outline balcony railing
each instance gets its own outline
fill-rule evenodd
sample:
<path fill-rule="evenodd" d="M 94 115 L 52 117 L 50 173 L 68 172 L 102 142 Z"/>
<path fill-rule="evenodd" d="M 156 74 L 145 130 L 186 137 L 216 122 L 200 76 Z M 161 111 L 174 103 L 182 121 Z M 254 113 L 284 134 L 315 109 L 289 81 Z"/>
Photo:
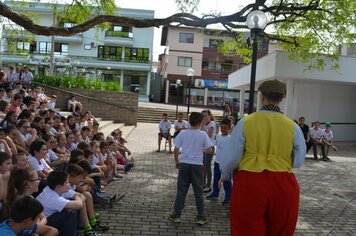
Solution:
<path fill-rule="evenodd" d="M 105 33 L 105 37 L 111 37 L 126 38 L 133 38 L 133 33 L 131 32 L 114 31 L 113 31 L 106 31 Z"/>

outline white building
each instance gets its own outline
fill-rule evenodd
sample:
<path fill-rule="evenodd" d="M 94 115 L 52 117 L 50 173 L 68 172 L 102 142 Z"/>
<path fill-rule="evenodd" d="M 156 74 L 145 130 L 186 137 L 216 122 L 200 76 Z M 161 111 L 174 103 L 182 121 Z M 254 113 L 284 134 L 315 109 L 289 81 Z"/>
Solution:
<path fill-rule="evenodd" d="M 340 70 L 334 70 L 326 67 L 323 71 L 305 71 L 306 65 L 289 60 L 287 52 L 279 51 L 275 51 L 261 58 L 257 61 L 256 84 L 256 89 L 264 81 L 274 79 L 278 79 L 287 83 L 287 93 L 286 97 L 281 105 L 283 112 L 293 119 L 298 120 L 299 117 L 303 116 L 309 124 L 314 121 L 329 122 L 333 124 L 334 135 L 336 141 L 356 141 L 356 57 L 352 57 L 355 53 L 355 47 L 347 49 L 343 49 L 341 58 L 339 62 L 340 66 Z M 251 64 L 239 70 L 234 72 L 229 75 L 228 84 L 228 88 L 235 89 L 248 90 L 250 81 Z M 261 106 L 260 102 L 261 94 L 257 95 L 257 109 Z"/>
<path fill-rule="evenodd" d="M 55 71 L 59 73 L 70 74 L 75 74 L 79 73 L 83 74 L 88 78 L 101 78 L 105 80 L 114 80 L 121 84 L 124 91 L 139 92 L 141 100 L 148 100 L 148 96 L 150 91 L 150 78 L 153 44 L 153 28 L 139 28 L 116 25 L 112 25 L 110 30 L 103 31 L 96 27 L 77 35 L 69 37 L 54 36 Z M 4 68 L 11 64 L 27 64 L 36 74 L 43 73 L 49 69 L 49 56 L 51 49 L 51 37 L 35 35 L 23 30 L 19 31 L 20 28 L 11 26 L 4 24 L 1 38 L 2 54 L 0 59 Z M 38 24 L 50 27 L 53 23 L 53 15 L 52 8 L 46 3 L 32 3 L 22 9 L 23 11 L 35 13 L 38 18 Z M 141 19 L 154 19 L 154 11 L 150 10 L 130 9 L 118 8 L 117 15 Z M 61 26 L 70 27 L 73 25 L 68 22 Z"/>

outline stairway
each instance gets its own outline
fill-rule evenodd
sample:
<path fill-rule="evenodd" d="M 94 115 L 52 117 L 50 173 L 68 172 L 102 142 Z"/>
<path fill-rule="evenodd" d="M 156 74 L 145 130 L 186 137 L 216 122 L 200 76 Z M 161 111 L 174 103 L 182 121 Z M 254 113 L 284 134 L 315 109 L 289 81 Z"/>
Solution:
<path fill-rule="evenodd" d="M 157 124 L 162 120 L 162 116 L 163 112 L 168 114 L 168 119 L 172 122 L 177 119 L 176 118 L 176 110 L 172 109 L 158 108 L 152 108 L 139 106 L 138 113 L 138 122 L 147 123 L 157 123 Z M 223 118 L 224 118 L 222 115 L 218 114 L 213 114 L 215 118 L 216 121 L 220 123 Z M 186 111 L 179 110 L 179 112 L 184 112 L 182 113 L 186 114 Z"/>
<path fill-rule="evenodd" d="M 126 126 L 122 123 L 114 123 L 113 121 L 103 120 L 100 118 L 96 117 L 96 119 L 99 124 L 99 132 L 103 132 L 105 136 L 106 136 L 110 135 L 112 131 L 118 128 L 123 131 L 123 136 L 126 140 L 128 137 L 131 133 L 134 130 L 135 126 Z M 62 116 L 66 117 L 71 114 L 70 112 L 66 111 L 61 111 L 57 109 L 55 109 L 57 113 L 58 111 Z"/>

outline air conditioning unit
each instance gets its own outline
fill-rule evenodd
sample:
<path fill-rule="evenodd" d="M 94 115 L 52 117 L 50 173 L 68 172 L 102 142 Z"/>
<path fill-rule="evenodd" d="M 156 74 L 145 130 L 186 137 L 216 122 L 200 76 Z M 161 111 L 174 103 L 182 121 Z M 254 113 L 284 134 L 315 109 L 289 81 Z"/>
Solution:
<path fill-rule="evenodd" d="M 96 48 L 98 46 L 97 43 L 93 42 L 92 41 L 91 46 L 92 48 Z"/>

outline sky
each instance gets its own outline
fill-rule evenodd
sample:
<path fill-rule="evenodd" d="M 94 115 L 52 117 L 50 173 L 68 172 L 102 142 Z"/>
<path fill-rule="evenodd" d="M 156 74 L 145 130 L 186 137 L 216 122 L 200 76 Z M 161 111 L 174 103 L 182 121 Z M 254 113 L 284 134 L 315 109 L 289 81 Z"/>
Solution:
<path fill-rule="evenodd" d="M 155 11 L 155 18 L 162 18 L 167 17 L 178 12 L 178 8 L 174 1 L 175 0 L 116 0 L 116 4 L 120 7 L 125 8 L 131 8 L 153 10 Z M 200 0 L 200 3 L 198 7 L 198 11 L 193 14 L 200 16 L 205 13 L 214 12 L 218 12 L 224 15 L 233 14 L 243 6 L 250 3 L 254 3 L 256 0 Z M 160 44 L 161 30 L 156 28 L 154 32 L 153 60 L 158 60 L 158 55 L 163 53 L 164 47 L 161 47 Z"/>

